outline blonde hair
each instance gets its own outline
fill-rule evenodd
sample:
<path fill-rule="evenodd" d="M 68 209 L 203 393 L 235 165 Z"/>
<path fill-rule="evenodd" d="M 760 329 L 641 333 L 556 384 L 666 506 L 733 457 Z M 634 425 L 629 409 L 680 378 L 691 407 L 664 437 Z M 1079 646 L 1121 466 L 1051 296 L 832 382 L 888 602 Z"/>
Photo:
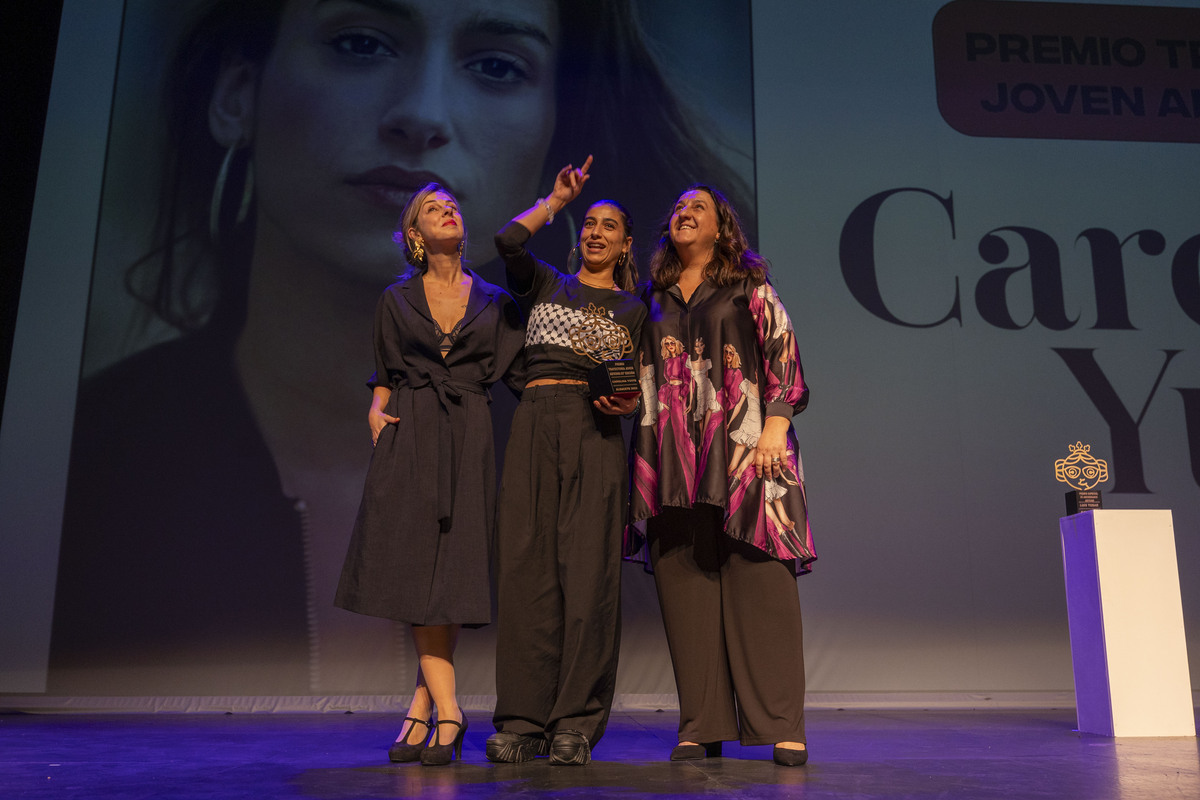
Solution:
<path fill-rule="evenodd" d="M 734 369 L 740 369 L 742 365 L 740 355 L 732 344 L 726 343 L 723 348 L 723 354 L 731 359 L 730 362 L 730 367 Z"/>
<path fill-rule="evenodd" d="M 430 182 L 413 194 L 403 209 L 399 218 L 398 229 L 393 234 L 393 241 L 400 246 L 406 262 L 421 273 L 428 269 L 428 261 L 427 256 L 419 260 L 414 255 L 411 241 L 408 236 L 408 231 L 415 226 L 421 206 L 430 195 L 437 193 L 445 194 L 457 207 L 458 201 L 444 186 L 435 182 Z M 466 227 L 464 219 L 462 244 L 460 246 L 460 252 L 465 249 L 466 241 Z"/>

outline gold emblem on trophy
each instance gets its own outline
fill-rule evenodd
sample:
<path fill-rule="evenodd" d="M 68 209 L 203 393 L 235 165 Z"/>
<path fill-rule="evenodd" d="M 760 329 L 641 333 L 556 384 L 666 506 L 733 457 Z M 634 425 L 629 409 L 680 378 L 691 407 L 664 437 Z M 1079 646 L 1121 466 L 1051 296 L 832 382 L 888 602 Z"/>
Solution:
<path fill-rule="evenodd" d="M 1102 508 L 1102 498 L 1100 490 L 1093 488 L 1109 479 L 1107 461 L 1097 458 L 1091 454 L 1091 446 L 1077 442 L 1069 446 L 1070 456 L 1055 461 L 1055 473 L 1058 481 L 1068 484 L 1074 491 L 1066 493 L 1067 514 L 1072 515 L 1083 511 Z"/>
<path fill-rule="evenodd" d="M 628 328 L 615 322 L 609 316 L 605 308 L 591 303 L 579 311 L 582 321 L 571 329 L 568 334 L 572 349 L 578 354 L 587 356 L 598 362 L 620 359 L 625 355 L 632 352 L 633 346 Z"/>
<path fill-rule="evenodd" d="M 615 322 L 604 307 L 590 303 L 579 312 L 583 320 L 569 331 L 569 340 L 574 352 L 587 356 L 598 364 L 590 370 L 587 378 L 592 399 L 603 396 L 636 397 L 641 394 L 641 387 L 632 360 L 622 358 L 633 351 L 633 345 L 628 328 Z"/>

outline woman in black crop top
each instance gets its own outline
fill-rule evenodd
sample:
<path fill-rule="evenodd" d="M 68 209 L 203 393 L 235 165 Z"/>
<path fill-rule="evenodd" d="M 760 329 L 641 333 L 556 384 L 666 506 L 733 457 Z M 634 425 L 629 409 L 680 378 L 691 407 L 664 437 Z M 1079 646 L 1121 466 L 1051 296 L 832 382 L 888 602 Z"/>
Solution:
<path fill-rule="evenodd" d="M 537 259 L 524 247 L 529 237 L 579 194 L 588 178 L 591 157 L 578 169 L 567 166 L 558 173 L 552 194 L 518 216 L 496 235 L 496 245 L 506 264 L 509 286 L 528 317 L 525 350 L 527 383 L 515 415 L 505 456 L 497 531 L 498 627 L 496 733 L 487 740 L 486 758 L 499 762 L 518 762 L 549 753 L 551 764 L 585 764 L 604 731 L 614 693 L 619 641 L 621 538 L 627 506 L 627 463 L 619 415 L 633 411 L 637 398 L 590 397 L 587 375 L 603 361 L 627 360 L 634 350 L 647 309 L 631 292 L 637 279 L 628 213 L 616 202 L 602 199 L 587 210 L 578 241 L 579 273 L 570 276 Z"/>

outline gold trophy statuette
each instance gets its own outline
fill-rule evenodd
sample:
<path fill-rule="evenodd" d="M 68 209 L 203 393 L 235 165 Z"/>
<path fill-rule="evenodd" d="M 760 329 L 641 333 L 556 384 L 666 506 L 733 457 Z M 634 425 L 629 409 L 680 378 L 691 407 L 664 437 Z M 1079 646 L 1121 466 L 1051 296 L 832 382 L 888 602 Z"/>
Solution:
<path fill-rule="evenodd" d="M 1067 484 L 1075 491 L 1065 493 L 1067 514 L 1072 515 L 1083 511 L 1102 508 L 1102 492 L 1094 487 L 1108 480 L 1108 463 L 1091 455 L 1091 446 L 1077 441 L 1074 445 L 1069 445 L 1070 456 L 1055 461 L 1055 472 L 1057 480 Z"/>

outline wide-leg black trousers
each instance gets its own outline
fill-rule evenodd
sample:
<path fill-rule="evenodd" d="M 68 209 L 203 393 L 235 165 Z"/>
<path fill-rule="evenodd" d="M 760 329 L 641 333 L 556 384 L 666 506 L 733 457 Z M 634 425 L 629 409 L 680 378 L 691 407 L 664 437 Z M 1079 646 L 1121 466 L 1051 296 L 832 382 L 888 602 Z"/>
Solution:
<path fill-rule="evenodd" d="M 551 385 L 526 389 L 514 417 L 504 465 L 497 528 L 497 704 L 493 719 L 496 730 L 531 735 L 580 730 L 594 746 L 605 730 L 615 689 L 620 631 L 620 555 L 628 492 L 625 450 L 619 418 L 594 411 L 585 386 Z"/>
<path fill-rule="evenodd" d="M 676 681 L 680 707 L 679 741 L 702 743 L 738 740 L 744 745 L 772 744 L 784 741 L 806 742 L 804 719 L 805 684 L 801 612 L 793 564 L 776 560 L 752 546 L 732 539 L 723 533 L 723 508 L 699 503 L 694 509 L 668 507 L 647 521 L 648 544 Z"/>

